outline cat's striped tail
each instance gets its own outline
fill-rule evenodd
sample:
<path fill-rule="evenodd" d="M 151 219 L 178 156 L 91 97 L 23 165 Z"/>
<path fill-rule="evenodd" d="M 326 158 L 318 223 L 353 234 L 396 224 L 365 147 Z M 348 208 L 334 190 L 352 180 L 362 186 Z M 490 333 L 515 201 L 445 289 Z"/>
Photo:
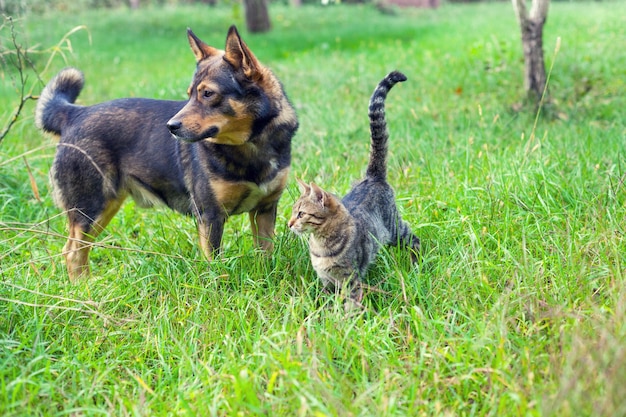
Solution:
<path fill-rule="evenodd" d="M 366 173 L 367 178 L 380 179 L 386 179 L 387 173 L 387 160 L 388 134 L 387 126 L 385 116 L 385 100 L 389 91 L 396 83 L 406 81 L 407 77 L 399 71 L 393 71 L 386 76 L 378 85 L 371 96 L 369 104 L 369 113 L 371 137 L 371 145 L 370 158 Z"/>

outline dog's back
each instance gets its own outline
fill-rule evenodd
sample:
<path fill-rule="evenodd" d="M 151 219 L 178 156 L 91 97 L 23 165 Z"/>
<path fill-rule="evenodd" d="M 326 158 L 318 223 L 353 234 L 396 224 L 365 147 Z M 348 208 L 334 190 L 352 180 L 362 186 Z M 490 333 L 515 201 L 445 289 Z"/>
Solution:
<path fill-rule="evenodd" d="M 78 208 L 89 216 L 97 216 L 101 206 L 109 200 L 131 195 L 140 207 L 148 207 L 160 203 L 186 214 L 191 214 L 188 197 L 183 183 L 183 173 L 178 163 L 177 157 L 181 143 L 173 139 L 165 124 L 168 119 L 182 108 L 185 102 L 139 98 L 123 98 L 87 106 L 73 104 L 81 90 L 84 80 L 82 73 L 73 67 L 63 70 L 48 83 L 42 92 L 35 112 L 35 122 L 38 127 L 59 137 L 56 157 L 52 167 L 50 178 L 55 191 L 54 198 L 57 205 L 66 210 Z M 168 183 L 169 187 L 159 186 L 163 182 Z"/>

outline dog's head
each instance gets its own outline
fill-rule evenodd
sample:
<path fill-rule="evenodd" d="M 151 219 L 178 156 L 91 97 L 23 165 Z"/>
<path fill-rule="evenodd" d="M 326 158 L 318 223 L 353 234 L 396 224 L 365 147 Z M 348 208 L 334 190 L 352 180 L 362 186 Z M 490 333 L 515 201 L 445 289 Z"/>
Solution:
<path fill-rule="evenodd" d="M 269 70 L 260 63 L 241 38 L 235 26 L 230 26 L 226 40 L 225 50 L 220 50 L 205 44 L 188 28 L 188 37 L 191 48 L 196 58 L 197 66 L 188 93 L 189 99 L 185 106 L 167 122 L 167 127 L 176 138 L 189 142 L 205 140 L 215 143 L 229 145 L 240 145 L 245 143 L 277 113 L 273 104 L 273 97 L 278 97 L 281 91 L 281 87 Z"/>

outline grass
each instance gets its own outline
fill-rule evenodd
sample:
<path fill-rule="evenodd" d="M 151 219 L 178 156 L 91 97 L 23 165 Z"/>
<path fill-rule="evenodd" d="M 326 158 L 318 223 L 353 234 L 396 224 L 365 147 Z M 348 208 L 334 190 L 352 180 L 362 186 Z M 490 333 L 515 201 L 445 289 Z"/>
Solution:
<path fill-rule="evenodd" d="M 278 74 L 298 111 L 301 126 L 293 144 L 293 172 L 342 195 L 363 172 L 368 155 L 367 99 L 378 80 L 391 69 L 402 69 L 410 79 L 391 92 L 387 105 L 391 137 L 390 175 L 402 212 L 424 242 L 423 264 L 413 269 L 405 255 L 393 249 L 383 252 L 369 276 L 368 311 L 346 319 L 337 301 L 321 293 L 304 244 L 284 227 L 298 189 L 292 182 L 279 205 L 277 248 L 271 259 L 255 252 L 244 216 L 228 220 L 223 258 L 207 266 L 196 243 L 194 222 L 165 209 L 140 210 L 129 201 L 100 238 L 91 258 L 93 278 L 70 285 L 59 254 L 65 239 L 66 220 L 52 202 L 46 178 L 54 153 L 54 143 L 35 130 L 31 102 L 0 150 L 0 415 L 446 415 L 625 415 L 626 339 L 625 145 L 626 133 L 623 38 L 625 9 L 623 2 L 553 3 L 544 35 L 547 63 L 554 66 L 550 81 L 551 103 L 536 122 L 534 112 L 516 110 L 522 99 L 522 56 L 518 29 L 510 4 L 445 5 L 436 11 L 408 10 L 394 16 L 381 15 L 370 6 L 306 7 L 295 9 L 272 5 L 273 32 L 261 35 L 242 34 L 257 56 Z M 183 98 L 195 64 L 184 35 L 187 25 L 209 44 L 221 46 L 230 23 L 245 27 L 237 7 L 187 7 L 26 16 L 17 22 L 25 43 L 49 46 L 78 24 L 88 28 L 71 36 L 72 54 L 54 60 L 47 78 L 68 64 L 84 70 L 87 83 L 79 102 L 88 104 L 123 96 Z M 0 93 L 2 119 L 7 119 L 17 96 L 5 68 Z M 34 195 L 28 168 L 41 196 Z M 37 66 L 45 63 L 44 55 L 35 57 Z M 562 47 L 554 56 L 558 36 Z"/>

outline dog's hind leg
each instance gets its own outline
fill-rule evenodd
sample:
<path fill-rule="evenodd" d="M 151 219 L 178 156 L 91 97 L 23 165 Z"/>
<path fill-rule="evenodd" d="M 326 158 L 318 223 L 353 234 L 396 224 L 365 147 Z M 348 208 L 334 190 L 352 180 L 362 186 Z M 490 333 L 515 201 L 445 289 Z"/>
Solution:
<path fill-rule="evenodd" d="M 74 281 L 79 278 L 88 276 L 90 274 L 89 261 L 89 253 L 95 239 L 103 230 L 118 211 L 126 197 L 124 196 L 109 201 L 106 203 L 103 211 L 94 219 L 89 218 L 86 214 L 76 209 L 68 211 L 69 225 L 69 235 L 63 251 L 70 280 Z"/>
<path fill-rule="evenodd" d="M 254 241 L 257 246 L 266 251 L 272 251 L 274 246 L 273 238 L 277 213 L 277 208 L 278 202 L 276 201 L 269 206 L 258 208 L 249 213 L 250 222 Z"/>

